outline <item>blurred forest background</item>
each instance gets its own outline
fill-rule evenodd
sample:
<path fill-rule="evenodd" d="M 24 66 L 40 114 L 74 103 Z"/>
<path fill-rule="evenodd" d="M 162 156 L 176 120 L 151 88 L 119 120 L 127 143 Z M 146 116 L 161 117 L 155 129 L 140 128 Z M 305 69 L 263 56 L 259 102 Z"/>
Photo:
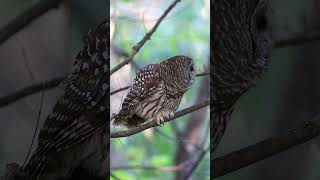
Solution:
<path fill-rule="evenodd" d="M 50 10 L 43 15 L 37 18 L 30 24 L 14 35 L 9 39 L 0 45 L 0 98 L 28 86 L 56 78 L 64 77 L 71 71 L 71 67 L 77 54 L 82 46 L 82 38 L 88 31 L 93 26 L 99 23 L 103 18 L 107 16 L 107 1 L 66 0 L 61 2 L 58 8 Z M 33 95 L 29 96 L 9 105 L 0 107 L 1 124 L 0 125 L 0 174 L 2 174 L 6 163 L 11 162 L 15 162 L 22 164 L 27 154 L 36 125 L 41 99 L 41 92 Z M 0 0 L 0 29 L 14 18 L 19 15 L 27 9 L 35 5 L 40 0 Z M 41 127 L 44 120 L 52 108 L 58 97 L 61 91 L 58 87 L 45 92 L 43 102 L 42 112 L 39 127 Z M 32 148 L 36 148 L 37 139 Z"/>
<path fill-rule="evenodd" d="M 281 48 L 274 48 L 271 54 L 269 70 L 262 77 L 257 83 L 257 87 L 253 88 L 243 96 L 237 104 L 233 117 L 219 146 L 215 155 L 217 157 L 232 151 L 237 150 L 275 135 L 280 135 L 314 117 L 320 112 L 320 83 L 319 79 L 320 75 L 320 70 L 319 41 L 315 41 L 310 43 L 300 44 L 296 46 L 288 46 Z M 264 180 L 277 179 L 300 180 L 320 180 L 320 138 L 318 137 L 311 141 L 290 149 L 289 150 L 219 178 L 217 180 Z M 274 12 L 273 23 L 273 32 L 275 40 L 280 40 L 298 37 L 301 35 L 308 35 L 320 38 L 320 23 L 319 19 L 320 13 L 320 1 L 316 0 L 298 1 L 300 0 L 280 0 L 282 1 L 271 0 L 271 4 Z"/>
<path fill-rule="evenodd" d="M 122 138 L 111 139 L 111 179 L 136 180 L 144 180 L 183 179 L 187 171 L 194 167 L 200 154 L 205 148 L 209 146 L 209 106 L 167 123 L 162 127 L 152 128 L 128 137 Z M 157 63 L 170 57 L 177 55 L 186 55 L 192 57 L 195 61 L 197 73 L 208 72 L 208 68 L 210 40 L 210 0 L 183 0 L 177 4 L 174 8 L 162 22 L 156 31 L 142 48 L 131 63 L 125 66 L 111 76 L 110 80 L 111 86 L 111 91 L 113 91 L 131 84 L 137 70 L 149 64 Z M 111 28 L 111 68 L 120 63 L 127 54 L 131 52 L 132 47 L 144 37 L 146 33 L 150 30 L 162 14 L 174 0 L 159 0 L 155 1 L 145 0 L 111 0 L 110 16 Z M 178 111 L 201 102 L 209 98 L 209 76 L 201 76 L 195 78 L 195 83 L 185 94 L 179 107 Z M 210 154 L 207 152 L 189 179 L 209 179 L 210 173 Z M 122 102 L 129 90 L 125 90 L 111 96 L 111 113 L 118 113 Z M 111 132 L 120 130 L 122 128 L 111 126 Z"/>

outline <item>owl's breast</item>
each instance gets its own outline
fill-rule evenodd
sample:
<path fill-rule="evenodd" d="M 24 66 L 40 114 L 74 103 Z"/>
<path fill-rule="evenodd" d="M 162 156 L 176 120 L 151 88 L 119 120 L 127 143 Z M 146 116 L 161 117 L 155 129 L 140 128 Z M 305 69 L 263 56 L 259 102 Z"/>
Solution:
<path fill-rule="evenodd" d="M 136 116 L 137 114 L 140 118 L 141 117 L 146 120 L 153 118 L 165 104 L 166 98 L 165 94 L 162 88 L 157 88 L 152 94 L 152 95 L 143 100 L 136 108 Z"/>
<path fill-rule="evenodd" d="M 138 105 L 136 113 L 139 117 L 141 117 L 146 120 L 150 120 L 160 116 L 164 119 L 166 119 L 172 116 L 177 109 L 181 101 L 181 97 L 174 97 L 168 96 L 162 89 L 158 91 L 157 91 L 151 96 L 146 99 L 141 103 Z"/>

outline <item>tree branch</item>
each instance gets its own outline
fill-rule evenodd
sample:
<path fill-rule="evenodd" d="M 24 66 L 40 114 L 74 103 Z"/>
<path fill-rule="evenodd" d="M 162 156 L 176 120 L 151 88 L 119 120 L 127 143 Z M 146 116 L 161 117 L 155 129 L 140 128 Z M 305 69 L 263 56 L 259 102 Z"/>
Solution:
<path fill-rule="evenodd" d="M 47 12 L 49 10 L 53 8 L 57 8 L 58 6 L 63 0 L 38 0 L 40 1 L 36 3 L 31 7 L 15 18 L 2 28 L 0 30 L 0 44 L 1 44 L 7 40 L 13 35 L 29 24 L 36 18 Z"/>
<path fill-rule="evenodd" d="M 209 151 L 210 147 L 210 146 L 204 150 L 201 151 L 194 163 L 192 163 L 192 166 L 188 172 L 187 171 L 184 177 L 184 180 L 188 180 L 191 175 L 195 170 L 198 166 L 204 157 L 207 152 Z"/>
<path fill-rule="evenodd" d="M 213 160 L 212 168 L 211 170 L 212 174 L 211 178 L 222 176 L 262 160 L 289 149 L 290 148 L 308 141 L 319 135 L 320 135 L 320 114 L 314 120 L 305 122 L 304 124 L 297 128 L 281 136 L 270 138 L 247 147 L 237 151 L 232 152 L 228 154 Z"/>
<path fill-rule="evenodd" d="M 110 177 L 114 178 L 116 180 L 122 180 L 113 174 L 111 173 L 110 173 Z"/>
<path fill-rule="evenodd" d="M 110 91 L 110 96 L 122 91 L 130 88 L 132 86 L 127 86 L 120 88 L 111 92 Z"/>
<path fill-rule="evenodd" d="M 16 101 L 27 96 L 34 94 L 43 90 L 44 90 L 44 84 L 45 86 L 45 90 L 48 90 L 53 88 L 59 85 L 61 81 L 62 81 L 66 78 L 62 77 L 58 77 L 60 78 L 55 78 L 49 81 L 29 86 L 17 91 L 10 94 L 1 98 L 0 99 L 0 108 L 8 105 Z"/>
<path fill-rule="evenodd" d="M 133 45 L 132 51 L 129 57 L 127 58 L 122 62 L 112 69 L 110 73 L 110 76 L 122 67 L 130 62 L 137 53 L 146 42 L 146 41 L 150 39 L 151 36 L 156 30 L 162 21 L 175 6 L 177 3 L 181 1 L 182 0 L 176 0 L 172 2 L 172 3 L 165 11 L 157 21 L 156 23 L 148 33 L 134 46 Z"/>
<path fill-rule="evenodd" d="M 151 170 L 168 171 L 180 171 L 183 167 L 182 165 L 172 166 L 159 166 L 161 167 L 153 166 L 143 166 L 140 165 L 136 166 L 124 166 L 112 167 L 109 169 L 114 170 L 125 170 L 136 169 L 147 170 Z"/>
<path fill-rule="evenodd" d="M 120 88 L 116 90 L 110 92 L 110 96 L 122 91 L 125 90 L 129 89 L 131 86 L 126 86 L 121 88 Z M 210 74 L 208 72 L 204 72 L 202 73 L 196 74 L 196 77 L 205 76 Z"/>
<path fill-rule="evenodd" d="M 319 41 L 320 39 L 320 32 L 316 32 L 318 33 L 308 34 L 302 34 L 292 38 L 276 41 L 274 45 L 274 48 L 281 48 L 289 46 L 295 46 L 302 45 L 306 43 L 314 42 L 315 41 Z"/>
<path fill-rule="evenodd" d="M 130 56 L 129 53 L 128 53 L 123 49 L 115 45 L 111 44 L 111 50 L 117 55 L 121 57 L 128 58 Z M 131 63 L 134 67 L 135 68 L 138 70 L 141 69 L 140 64 L 139 66 L 136 62 L 140 60 L 133 59 L 131 62 Z"/>
<path fill-rule="evenodd" d="M 111 132 L 111 138 L 117 138 L 130 136 L 138 133 L 144 130 L 154 127 L 158 126 L 156 122 L 155 121 L 151 121 L 149 122 L 136 127 L 126 130 L 115 132 Z M 200 103 L 190 107 L 182 110 L 176 113 L 174 117 L 169 119 L 166 119 L 165 122 L 167 122 L 177 118 L 185 115 L 209 105 L 209 100 L 207 100 Z"/>
<path fill-rule="evenodd" d="M 42 91 L 42 90 L 49 90 L 54 88 L 58 86 L 65 78 L 66 77 L 57 77 L 59 78 L 54 78 L 50 80 L 47 81 L 45 89 L 43 89 L 45 82 L 43 82 L 36 84 L 23 88 L 22 89 L 0 98 L 0 108 L 4 107 L 19 100 L 28 96 Z M 130 88 L 130 86 L 126 86 L 110 92 L 110 95 L 113 95 L 117 93 Z M 209 73 L 205 72 L 203 73 L 198 74 L 195 76 L 200 76 L 209 75 Z"/>

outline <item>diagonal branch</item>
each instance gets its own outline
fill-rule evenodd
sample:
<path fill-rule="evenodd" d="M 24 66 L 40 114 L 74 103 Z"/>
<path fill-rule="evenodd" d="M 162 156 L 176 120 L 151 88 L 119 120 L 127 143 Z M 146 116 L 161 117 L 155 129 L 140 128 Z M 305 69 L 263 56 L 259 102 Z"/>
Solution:
<path fill-rule="evenodd" d="M 117 56 L 127 58 L 130 56 L 128 52 L 127 52 L 123 49 L 113 44 L 109 45 L 111 46 L 111 49 Z M 141 66 L 135 62 L 140 61 L 136 59 L 133 59 L 131 62 L 131 63 L 135 69 L 139 70 L 140 68 L 141 70 Z"/>
<path fill-rule="evenodd" d="M 172 166 L 158 166 L 160 167 L 154 166 L 144 166 L 139 165 L 135 166 L 122 166 L 112 167 L 109 169 L 114 170 L 127 170 L 136 169 L 147 170 L 151 170 L 168 171 L 180 171 L 183 167 L 182 165 Z"/>
<path fill-rule="evenodd" d="M 320 134 L 320 114 L 314 120 L 305 122 L 304 124 L 293 130 L 281 136 L 270 138 L 247 147 L 237 151 L 232 152 L 228 154 L 213 160 L 212 168 L 211 170 L 212 174 L 211 178 L 222 176 L 242 168 L 250 165 L 256 162 L 260 161 L 289 149 L 290 148 L 306 142 L 314 138 Z"/>
<path fill-rule="evenodd" d="M 36 3 L 31 7 L 22 13 L 2 28 L 0 30 L 0 44 L 1 44 L 7 40 L 13 35 L 22 29 L 29 24 L 35 19 L 45 13 L 49 10 L 53 8 L 57 8 L 58 6 L 63 0 L 38 0 L 40 1 Z"/>
<path fill-rule="evenodd" d="M 192 165 L 192 166 L 189 171 L 187 171 L 184 177 L 184 180 L 188 180 L 189 178 L 196 169 L 204 157 L 207 152 L 209 151 L 210 147 L 210 146 L 204 150 L 202 150 L 195 161 Z"/>
<path fill-rule="evenodd" d="M 132 86 L 126 86 L 121 88 L 120 88 L 111 92 L 110 91 L 110 96 L 122 91 L 123 91 L 130 88 Z"/>
<path fill-rule="evenodd" d="M 132 51 L 129 57 L 127 58 L 126 59 L 111 70 L 110 75 L 111 75 L 121 68 L 122 67 L 130 62 L 133 58 L 138 52 L 141 48 L 146 42 L 146 41 L 150 39 L 152 34 L 154 33 L 162 21 L 168 14 L 176 5 L 177 3 L 181 1 L 182 0 L 176 0 L 172 2 L 172 3 L 165 11 L 157 21 L 156 23 L 148 33 L 132 48 Z"/>
<path fill-rule="evenodd" d="M 3 97 L 0 97 L 0 108 L 4 107 L 21 99 L 31 95 L 42 91 L 42 90 L 49 90 L 54 88 L 58 86 L 65 78 L 66 77 L 57 77 L 59 78 L 54 78 L 50 80 L 46 81 L 46 88 L 44 89 L 43 88 L 45 82 L 43 82 L 36 84 L 28 86 Z M 110 95 L 113 95 L 117 93 L 130 88 L 130 86 L 127 86 L 120 88 L 110 92 Z M 195 76 L 202 76 L 209 75 L 209 73 L 205 72 L 203 73 L 198 74 Z"/>
<path fill-rule="evenodd" d="M 62 77 L 58 77 L 60 78 L 55 78 L 49 81 L 40 83 L 29 86 L 17 91 L 10 94 L 6 96 L 0 98 L 0 108 L 8 105 L 21 99 L 25 97 L 36 93 L 44 90 L 44 86 L 45 86 L 45 90 L 48 90 L 56 87 L 66 78 Z"/>
<path fill-rule="evenodd" d="M 151 121 L 149 122 L 136 127 L 132 128 L 128 130 L 119 131 L 115 132 L 111 132 L 111 138 L 117 138 L 130 136 L 138 133 L 144 130 L 154 127 L 158 126 L 156 122 L 155 121 Z M 176 113 L 174 117 L 169 119 L 166 119 L 165 122 L 167 122 L 177 118 L 188 114 L 204 107 L 208 105 L 209 105 L 209 100 L 207 100 L 200 103 L 190 107 L 182 110 Z"/>
<path fill-rule="evenodd" d="M 122 91 L 125 90 L 129 89 L 131 86 L 126 86 L 121 88 L 120 88 L 116 90 L 110 92 L 110 96 Z M 206 76 L 209 75 L 209 72 L 205 72 L 197 74 L 196 73 L 196 77 Z"/>
<path fill-rule="evenodd" d="M 305 34 L 298 35 L 295 37 L 287 39 L 279 40 L 275 42 L 274 47 L 275 48 L 281 48 L 289 46 L 295 46 L 302 45 L 306 43 L 314 42 L 315 41 L 319 41 L 320 39 L 320 32 L 316 32 L 318 33 L 309 34 L 305 33 Z"/>

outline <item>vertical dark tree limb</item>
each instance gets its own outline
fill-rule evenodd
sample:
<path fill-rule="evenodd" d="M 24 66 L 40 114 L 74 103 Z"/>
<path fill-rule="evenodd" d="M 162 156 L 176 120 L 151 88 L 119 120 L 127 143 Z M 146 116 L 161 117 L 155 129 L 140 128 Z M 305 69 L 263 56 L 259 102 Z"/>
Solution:
<path fill-rule="evenodd" d="M 192 144 L 199 146 L 201 145 L 202 134 L 201 131 L 204 126 L 206 113 L 204 113 L 202 109 L 201 111 L 194 112 L 190 117 L 185 126 L 180 132 L 178 137 L 176 138 L 183 138 Z M 197 155 L 199 150 L 195 148 L 194 148 L 190 146 L 192 145 L 188 144 L 179 143 L 177 145 L 175 161 L 176 164 L 179 164 L 187 159 L 189 159 L 193 156 Z M 197 100 L 195 101 L 199 101 L 204 97 L 210 96 L 209 95 L 209 79 L 202 79 L 201 86 L 197 95 Z M 187 172 L 191 170 L 190 168 L 193 166 L 193 163 L 189 163 L 191 164 L 182 170 L 176 172 L 176 180 L 183 180 L 185 177 Z M 206 138 L 206 136 L 203 137 Z"/>

